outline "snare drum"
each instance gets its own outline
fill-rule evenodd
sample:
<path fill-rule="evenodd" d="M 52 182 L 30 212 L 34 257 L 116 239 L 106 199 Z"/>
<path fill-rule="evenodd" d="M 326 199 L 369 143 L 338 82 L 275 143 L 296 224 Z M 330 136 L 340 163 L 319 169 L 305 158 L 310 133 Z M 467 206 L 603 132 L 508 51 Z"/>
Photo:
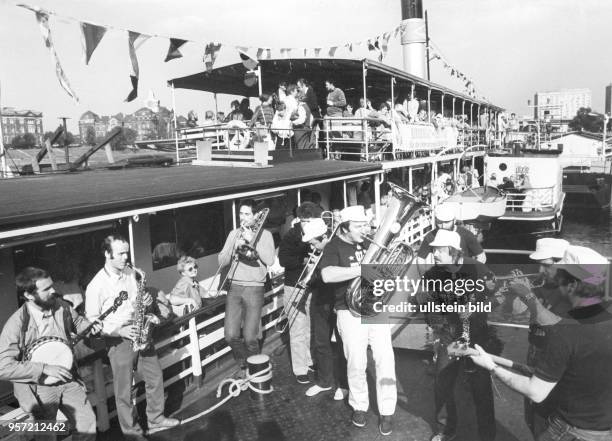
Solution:
<path fill-rule="evenodd" d="M 42 337 L 31 343 L 25 351 L 24 360 L 28 361 L 61 366 L 69 370 L 73 368 L 74 358 L 73 353 L 71 348 L 67 341 L 59 337 Z M 63 380 L 52 376 L 48 376 L 44 379 L 43 384 L 48 385 L 53 385 Z"/>

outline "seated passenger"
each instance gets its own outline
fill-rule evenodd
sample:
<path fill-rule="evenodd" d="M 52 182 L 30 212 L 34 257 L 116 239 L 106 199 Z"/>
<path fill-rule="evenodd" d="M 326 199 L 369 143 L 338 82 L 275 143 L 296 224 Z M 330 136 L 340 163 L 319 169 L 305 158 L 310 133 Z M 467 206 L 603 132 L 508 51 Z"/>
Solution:
<path fill-rule="evenodd" d="M 195 259 L 189 256 L 182 256 L 177 263 L 177 270 L 182 277 L 177 282 L 171 293 L 166 296 L 172 306 L 173 312 L 178 316 L 184 315 L 202 306 L 202 297 L 204 297 L 204 292 L 196 278 L 198 270 L 198 266 Z"/>

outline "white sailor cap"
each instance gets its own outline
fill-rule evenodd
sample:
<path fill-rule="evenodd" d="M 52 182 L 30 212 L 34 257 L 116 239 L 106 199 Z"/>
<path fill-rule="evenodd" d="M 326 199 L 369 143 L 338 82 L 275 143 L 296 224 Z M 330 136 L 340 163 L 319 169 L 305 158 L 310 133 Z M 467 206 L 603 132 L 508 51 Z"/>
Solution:
<path fill-rule="evenodd" d="M 536 241 L 536 249 L 533 253 L 529 255 L 530 259 L 536 260 L 553 259 L 551 258 L 561 259 L 569 246 L 569 242 L 563 239 L 551 238 L 541 238 Z"/>
<path fill-rule="evenodd" d="M 436 234 L 435 238 L 429 245 L 432 247 L 441 247 L 446 246 L 454 248 L 457 250 L 462 250 L 460 245 L 461 239 L 460 235 L 456 232 L 448 230 L 439 229 Z"/>
<path fill-rule="evenodd" d="M 359 222 L 368 222 L 369 220 L 362 205 L 356 205 L 354 206 L 346 207 L 340 212 L 341 218 L 341 222 L 346 222 L 350 221 Z"/>
<path fill-rule="evenodd" d="M 319 218 L 315 218 L 307 222 L 302 223 L 302 228 L 303 232 L 302 241 L 304 242 L 308 242 L 313 239 L 324 235 L 327 231 L 327 226 L 323 220 Z"/>
<path fill-rule="evenodd" d="M 453 207 L 449 204 L 439 204 L 435 209 L 435 217 L 438 221 L 443 222 L 447 222 L 455 220 L 455 211 Z"/>
<path fill-rule="evenodd" d="M 576 278 L 586 283 L 594 285 L 599 285 L 605 281 L 609 266 L 608 259 L 597 252 L 589 248 L 580 246 L 569 246 L 559 264 L 554 266 L 558 269 L 563 269 Z"/>

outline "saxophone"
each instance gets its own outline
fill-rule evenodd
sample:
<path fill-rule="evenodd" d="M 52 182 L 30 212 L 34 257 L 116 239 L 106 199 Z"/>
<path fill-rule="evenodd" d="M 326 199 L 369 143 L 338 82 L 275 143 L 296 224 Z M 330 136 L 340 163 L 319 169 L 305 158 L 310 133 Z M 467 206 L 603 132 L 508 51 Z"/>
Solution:
<path fill-rule="evenodd" d="M 142 270 L 128 263 L 128 267 L 132 269 L 134 272 L 137 285 L 137 295 L 135 307 L 134 325 L 137 329 L 137 337 L 133 340 L 132 345 L 133 350 L 136 352 L 143 350 L 150 346 L 151 342 L 151 334 L 152 326 L 160 323 L 159 318 L 153 314 L 147 312 L 148 307 L 144 302 L 144 297 L 146 293 L 146 273 Z"/>
<path fill-rule="evenodd" d="M 415 254 L 410 245 L 401 239 L 400 235 L 404 227 L 419 210 L 427 206 L 423 201 L 397 185 L 389 183 L 392 189 L 393 195 L 382 222 L 373 239 L 365 237 L 366 241 L 371 242 L 360 264 L 375 264 L 387 278 L 403 277 L 408 270 Z M 387 304 L 394 292 L 388 292 L 380 297 L 373 294 L 373 286 L 371 282 L 361 277 L 356 277 L 351 283 L 346 293 L 346 302 L 350 311 L 357 315 L 365 317 L 372 317 L 378 314 L 374 305 L 378 303 Z"/>

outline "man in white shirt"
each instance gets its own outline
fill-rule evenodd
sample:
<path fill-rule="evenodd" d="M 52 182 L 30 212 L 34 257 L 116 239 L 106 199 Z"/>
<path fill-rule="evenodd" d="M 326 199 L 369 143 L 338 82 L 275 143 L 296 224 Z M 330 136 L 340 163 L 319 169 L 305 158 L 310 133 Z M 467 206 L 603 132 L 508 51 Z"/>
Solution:
<path fill-rule="evenodd" d="M 131 396 L 134 366 L 142 373 L 146 384 L 147 416 L 149 433 L 178 425 L 178 420 L 164 417 L 164 394 L 162 369 L 153 344 L 140 351 L 134 351 L 132 345 L 137 336 L 137 329 L 134 324 L 135 304 L 138 294 L 138 287 L 134 271 L 127 266 L 129 255 L 129 245 L 125 239 L 118 235 L 109 235 L 103 241 L 102 248 L 105 258 L 105 264 L 88 285 L 86 292 L 85 308 L 87 317 L 94 321 L 100 314 L 112 305 L 117 295 L 122 291 L 128 292 L 128 300 L 123 302 L 119 308 L 108 316 L 103 323 L 102 333 L 105 337 L 114 378 L 113 382 L 118 418 L 124 435 L 143 439 L 143 431 L 136 421 Z M 148 306 L 154 301 L 148 292 L 143 297 L 144 304 Z"/>

